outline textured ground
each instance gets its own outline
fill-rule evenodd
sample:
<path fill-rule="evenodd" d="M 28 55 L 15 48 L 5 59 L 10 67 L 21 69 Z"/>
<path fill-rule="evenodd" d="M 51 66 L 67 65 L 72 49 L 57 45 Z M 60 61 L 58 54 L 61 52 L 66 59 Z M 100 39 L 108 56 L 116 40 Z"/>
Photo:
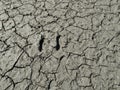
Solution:
<path fill-rule="evenodd" d="M 0 90 L 120 90 L 120 0 L 0 0 Z"/>

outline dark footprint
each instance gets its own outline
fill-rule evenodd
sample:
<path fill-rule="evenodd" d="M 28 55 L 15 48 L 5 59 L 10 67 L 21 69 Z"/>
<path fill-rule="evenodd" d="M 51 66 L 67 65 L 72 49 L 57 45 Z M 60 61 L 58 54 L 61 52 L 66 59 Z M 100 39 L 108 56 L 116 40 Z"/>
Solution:
<path fill-rule="evenodd" d="M 60 47 L 59 40 L 61 36 L 59 34 L 56 38 L 56 47 L 55 47 L 57 51 L 61 48 Z"/>
<path fill-rule="evenodd" d="M 41 53 L 43 45 L 44 40 L 44 36 L 41 36 L 41 40 L 39 42 L 39 47 L 38 48 Z"/>

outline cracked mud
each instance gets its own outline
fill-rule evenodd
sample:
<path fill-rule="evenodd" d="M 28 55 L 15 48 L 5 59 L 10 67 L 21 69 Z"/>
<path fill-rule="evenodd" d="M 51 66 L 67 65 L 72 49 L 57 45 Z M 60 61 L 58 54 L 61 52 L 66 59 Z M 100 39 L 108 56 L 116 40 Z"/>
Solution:
<path fill-rule="evenodd" d="M 120 0 L 0 0 L 0 90 L 120 90 Z"/>

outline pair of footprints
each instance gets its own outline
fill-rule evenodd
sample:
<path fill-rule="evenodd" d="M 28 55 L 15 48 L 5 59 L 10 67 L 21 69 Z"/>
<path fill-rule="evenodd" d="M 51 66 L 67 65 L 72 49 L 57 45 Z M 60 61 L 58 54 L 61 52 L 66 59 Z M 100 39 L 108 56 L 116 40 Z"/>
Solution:
<path fill-rule="evenodd" d="M 40 52 L 42 51 L 43 43 L 45 38 L 43 37 L 45 36 L 41 36 L 41 38 L 39 42 L 39 47 L 38 48 Z M 61 36 L 62 35 L 58 35 L 56 38 L 56 44 L 55 49 L 58 51 L 60 48 L 59 40 Z"/>

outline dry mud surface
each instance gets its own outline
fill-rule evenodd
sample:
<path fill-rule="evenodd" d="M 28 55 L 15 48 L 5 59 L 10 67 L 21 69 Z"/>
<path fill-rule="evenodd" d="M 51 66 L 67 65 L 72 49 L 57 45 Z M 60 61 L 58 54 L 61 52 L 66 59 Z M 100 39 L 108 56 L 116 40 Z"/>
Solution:
<path fill-rule="evenodd" d="M 120 90 L 120 0 L 0 0 L 0 90 Z"/>

